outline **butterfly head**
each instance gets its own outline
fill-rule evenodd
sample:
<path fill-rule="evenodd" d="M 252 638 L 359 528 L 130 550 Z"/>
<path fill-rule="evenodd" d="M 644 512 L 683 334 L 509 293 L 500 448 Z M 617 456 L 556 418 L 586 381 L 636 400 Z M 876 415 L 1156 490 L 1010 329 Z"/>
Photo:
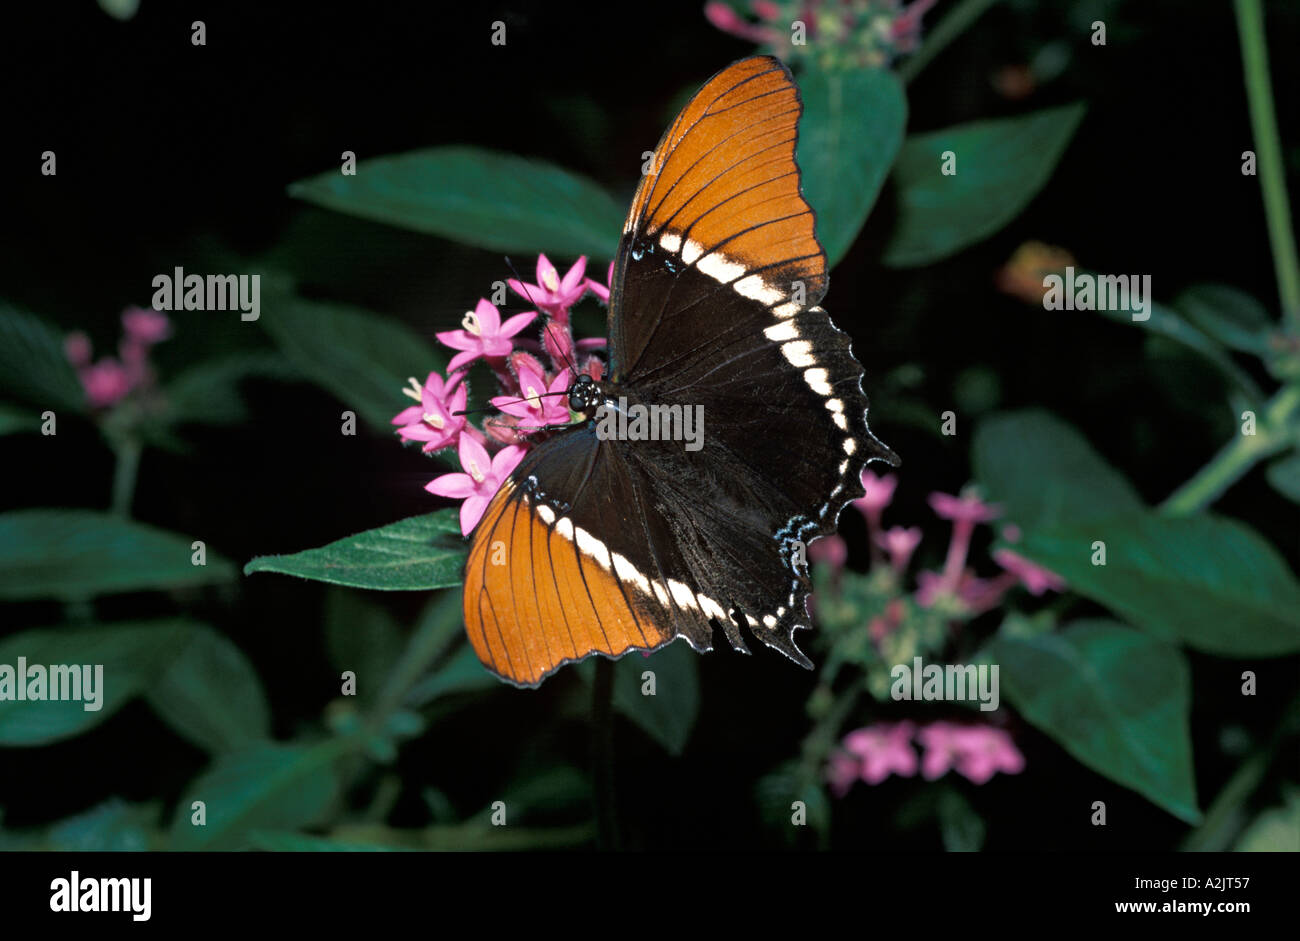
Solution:
<path fill-rule="evenodd" d="M 597 407 L 603 399 L 603 393 L 598 383 L 589 375 L 584 373 L 577 376 L 568 391 L 570 408 L 575 412 L 582 414 L 589 413 Z"/>

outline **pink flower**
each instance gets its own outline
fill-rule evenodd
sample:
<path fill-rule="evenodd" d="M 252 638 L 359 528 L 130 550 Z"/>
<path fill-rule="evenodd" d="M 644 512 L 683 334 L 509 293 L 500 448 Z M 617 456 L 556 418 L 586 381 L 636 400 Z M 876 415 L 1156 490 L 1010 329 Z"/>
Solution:
<path fill-rule="evenodd" d="M 539 254 L 536 270 L 537 284 L 526 284 L 514 279 L 507 280 L 508 286 L 515 292 L 562 324 L 567 324 L 569 310 L 588 290 L 588 280 L 584 277 L 587 261 L 586 256 L 581 256 L 562 278 L 555 267 L 544 254 Z"/>
<path fill-rule="evenodd" d="M 722 31 L 757 44 L 764 44 L 770 42 L 776 37 L 771 29 L 751 24 L 734 11 L 729 5 L 721 0 L 713 0 L 706 4 L 704 12 L 707 19 L 717 28 Z"/>
<path fill-rule="evenodd" d="M 936 780 L 952 768 L 976 784 L 986 783 L 997 771 L 1013 774 L 1022 772 L 1025 761 L 1008 734 L 1003 730 L 984 725 L 966 726 L 943 722 L 935 722 L 921 730 L 917 736 L 926 751 L 922 759 L 922 774 L 928 780 Z"/>
<path fill-rule="evenodd" d="M 897 485 L 896 475 L 890 474 L 879 477 L 865 467 L 861 473 L 861 482 L 866 492 L 863 496 L 853 501 L 854 506 L 870 519 L 873 513 L 878 521 L 880 512 L 890 504 Z"/>
<path fill-rule="evenodd" d="M 905 527 L 895 526 L 885 532 L 876 534 L 876 543 L 889 554 L 892 568 L 900 575 L 905 570 L 912 555 L 922 538 L 922 530 L 918 527 Z"/>
<path fill-rule="evenodd" d="M 497 308 L 485 299 L 480 299 L 474 311 L 466 313 L 462 321 L 463 329 L 436 333 L 437 339 L 448 347 L 461 351 L 454 356 L 448 365 L 449 373 L 481 357 L 504 357 L 510 353 L 513 345 L 510 340 L 537 317 L 536 311 L 524 312 L 511 317 L 502 325 Z"/>
<path fill-rule="evenodd" d="M 1061 591 L 1066 584 L 1063 578 L 1047 569 L 1036 564 L 1008 549 L 1000 549 L 994 552 L 994 559 L 1008 572 L 1016 576 L 1020 582 L 1031 594 L 1038 596 L 1049 590 Z"/>
<path fill-rule="evenodd" d="M 603 302 L 608 303 L 612 286 L 614 268 L 614 264 L 612 261 L 608 267 L 606 283 L 602 284 L 589 278 L 586 281 L 587 288 Z M 591 341 L 580 341 L 579 346 L 584 342 L 593 342 Z"/>
<path fill-rule="evenodd" d="M 921 17 L 935 4 L 936 0 L 916 0 L 898 16 L 890 26 L 891 35 L 894 41 L 895 49 L 900 52 L 912 52 L 920 42 L 921 24 Z"/>
<path fill-rule="evenodd" d="M 843 539 L 837 533 L 812 540 L 808 547 L 808 559 L 814 563 L 824 562 L 829 564 L 833 572 L 838 572 L 843 568 L 847 559 L 847 546 Z"/>
<path fill-rule="evenodd" d="M 169 338 L 171 334 L 171 323 L 166 315 L 155 310 L 136 307 L 131 307 L 124 311 L 121 318 L 126 339 L 147 346 L 151 346 Z"/>
<path fill-rule="evenodd" d="M 1007 731 L 989 726 L 971 726 L 960 729 L 953 734 L 956 741 L 959 754 L 955 770 L 977 785 L 985 783 L 998 771 L 1009 774 L 1019 774 L 1026 766 L 1023 756 L 1015 746 Z"/>
<path fill-rule="evenodd" d="M 843 740 L 843 748 L 861 759 L 861 777 L 868 784 L 878 784 L 892 773 L 905 777 L 913 776 L 917 769 L 917 756 L 910 743 L 914 727 L 912 723 L 906 721 L 893 724 L 879 723 L 849 733 Z"/>
<path fill-rule="evenodd" d="M 906 614 L 906 610 L 900 599 L 894 598 L 886 606 L 884 614 L 872 618 L 868 625 L 868 634 L 872 641 L 878 644 L 901 626 Z"/>
<path fill-rule="evenodd" d="M 942 518 L 958 522 L 982 523 L 996 519 L 1002 514 L 999 506 L 986 504 L 974 495 L 965 495 L 960 497 L 934 492 L 929 495 L 929 503 L 936 514 Z"/>
<path fill-rule="evenodd" d="M 440 476 L 427 484 L 425 489 L 434 494 L 464 501 L 460 509 L 460 522 L 463 535 L 468 536 L 479 521 L 497 490 L 524 457 L 525 449 L 514 445 L 503 448 L 491 458 L 484 447 L 470 435 L 464 434 L 459 437 L 458 455 L 465 473 L 453 473 Z"/>
<path fill-rule="evenodd" d="M 519 365 L 520 396 L 500 396 L 490 399 L 491 404 L 506 414 L 519 419 L 518 427 L 524 430 L 534 430 L 550 425 L 569 424 L 570 418 L 566 396 L 559 394 L 568 389 L 570 374 L 562 369 L 548 387 L 543 376 L 526 363 Z"/>
<path fill-rule="evenodd" d="M 86 334 L 80 330 L 66 335 L 64 342 L 64 349 L 66 357 L 73 366 L 79 368 L 85 367 L 90 364 L 93 353 L 91 342 Z"/>
<path fill-rule="evenodd" d="M 832 795 L 840 799 L 848 792 L 852 785 L 859 777 L 862 765 L 861 759 L 846 752 L 836 751 L 829 759 L 826 775 Z"/>
<path fill-rule="evenodd" d="M 397 432 L 403 440 L 423 441 L 422 450 L 427 453 L 434 452 L 455 442 L 466 424 L 466 416 L 454 414 L 465 410 L 467 399 L 467 391 L 459 375 L 445 381 L 437 372 L 430 372 L 422 389 L 415 380 L 411 378 L 411 388 L 402 391 L 421 402 L 405 409 L 392 419 L 392 423 L 401 426 Z"/>
<path fill-rule="evenodd" d="M 131 381 L 126 369 L 116 360 L 109 356 L 80 371 L 79 375 L 89 403 L 93 408 L 107 408 L 122 400 L 131 391 Z"/>

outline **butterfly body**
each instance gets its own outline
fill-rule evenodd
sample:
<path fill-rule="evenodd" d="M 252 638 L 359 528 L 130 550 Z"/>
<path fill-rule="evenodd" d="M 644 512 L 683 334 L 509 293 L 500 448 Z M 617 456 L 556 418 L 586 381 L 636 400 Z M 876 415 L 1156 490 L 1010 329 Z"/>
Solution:
<path fill-rule="evenodd" d="M 735 649 L 747 652 L 747 634 L 805 666 L 812 665 L 794 643 L 794 631 L 808 627 L 806 543 L 833 531 L 841 508 L 863 492 L 858 477 L 867 460 L 893 457 L 868 431 L 861 370 L 847 340 L 818 305 L 827 285 L 825 257 L 813 234 L 813 215 L 801 196 L 794 156 L 799 97 L 788 71 L 775 58 L 757 57 L 736 63 L 707 82 L 669 129 L 633 201 L 611 281 L 608 379 L 575 379 L 568 403 L 583 419 L 533 448 L 498 492 L 475 530 L 467 567 L 464 602 L 467 632 L 483 664 L 510 682 L 533 687 L 561 665 L 592 655 L 654 649 L 681 636 L 697 650 L 709 650 L 719 629 Z M 666 435 L 609 435 L 597 413 L 637 407 L 672 416 L 699 417 L 698 441 Z"/>

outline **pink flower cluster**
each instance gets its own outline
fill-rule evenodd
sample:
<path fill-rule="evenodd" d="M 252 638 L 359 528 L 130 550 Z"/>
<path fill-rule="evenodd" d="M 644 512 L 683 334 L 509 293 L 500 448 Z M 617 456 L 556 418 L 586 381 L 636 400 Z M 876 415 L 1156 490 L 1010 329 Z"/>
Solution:
<path fill-rule="evenodd" d="M 705 17 L 718 29 L 771 50 L 783 59 L 816 54 L 828 64 L 846 67 L 886 67 L 897 55 L 915 51 L 920 41 L 922 17 L 937 0 L 915 0 L 906 8 L 901 0 L 749 0 L 748 8 L 757 23 L 741 15 L 733 4 L 722 0 L 710 0 L 705 6 Z M 802 43 L 797 37 L 795 23 L 803 24 Z"/>
<path fill-rule="evenodd" d="M 918 728 L 911 722 L 877 723 L 848 733 L 842 741 L 842 748 L 831 756 L 826 777 L 836 797 L 843 797 L 858 779 L 875 786 L 893 774 L 903 777 L 913 777 L 919 768 L 925 780 L 936 780 L 952 769 L 976 784 L 984 784 L 997 773 L 1018 774 L 1025 768 L 1024 758 L 1006 731 L 989 725 L 967 725 L 938 721 Z M 915 738 L 925 752 L 919 759 L 912 743 Z"/>
<path fill-rule="evenodd" d="M 460 329 L 436 333 L 437 340 L 454 351 L 445 376 L 431 371 L 422 387 L 414 377 L 403 392 L 418 403 L 401 411 L 392 421 L 403 441 L 418 441 L 426 454 L 455 446 L 463 472 L 442 475 L 427 483 L 425 490 L 440 496 L 461 500 L 460 522 L 463 535 L 468 535 L 483 515 L 490 500 L 541 433 L 572 421 L 565 393 L 575 375 L 584 373 L 599 381 L 605 364 L 588 351 L 605 346 L 604 339 L 573 340 L 570 309 L 589 292 L 607 303 L 610 288 L 585 276 L 587 259 L 583 256 L 562 276 L 544 254 L 538 256 L 535 284 L 508 279 L 508 288 L 537 308 L 502 320 L 496 306 L 481 298 L 473 311 L 466 311 Z M 501 394 L 489 400 L 502 414 L 486 419 L 481 429 L 468 422 L 465 413 L 467 399 L 466 370 L 481 359 L 495 375 Z M 540 342 L 519 336 L 541 316 Z M 490 455 L 488 445 L 499 449 Z"/>
<path fill-rule="evenodd" d="M 106 356 L 94 361 L 91 341 L 84 332 L 77 331 L 67 335 L 64 341 L 65 355 L 76 370 L 89 404 L 94 409 L 106 409 L 116 405 L 132 393 L 153 386 L 155 376 L 148 359 L 152 346 L 171 337 L 171 324 L 166 315 L 151 309 L 132 307 L 122 313 L 123 336 L 119 344 L 118 357 Z"/>

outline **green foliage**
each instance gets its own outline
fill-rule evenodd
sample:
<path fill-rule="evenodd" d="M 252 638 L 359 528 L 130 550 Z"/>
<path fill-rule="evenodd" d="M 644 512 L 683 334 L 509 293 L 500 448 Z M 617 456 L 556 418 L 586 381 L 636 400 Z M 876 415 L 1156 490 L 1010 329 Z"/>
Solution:
<path fill-rule="evenodd" d="M 1136 791 L 1184 821 L 1199 821 L 1189 735 L 1190 675 L 1183 657 L 1177 650 L 1122 625 L 1106 621 L 1078 621 L 1055 633 L 1029 637 L 998 637 L 990 648 L 991 659 L 1001 667 L 1000 680 L 1006 697 L 1024 717 L 1054 739 L 1081 763 Z"/>
<path fill-rule="evenodd" d="M 290 195 L 335 210 L 496 251 L 537 253 L 548 252 L 563 257 L 585 254 L 602 261 L 614 258 L 625 210 L 594 182 L 546 163 L 473 147 L 441 147 L 360 161 L 355 176 L 344 176 L 337 168 L 289 186 Z"/>
<path fill-rule="evenodd" d="M 1175 299 L 1172 306 L 1183 314 L 1193 325 L 1225 347 L 1241 352 L 1262 356 L 1268 352 L 1268 336 L 1274 327 L 1264 308 L 1255 298 L 1233 287 L 1215 284 L 1200 284 L 1188 288 Z"/>
<path fill-rule="evenodd" d="M 77 413 L 86 409 L 84 393 L 75 372 L 63 351 L 63 335 L 45 320 L 0 301 L 0 392 L 18 400 L 38 407 L 38 412 L 47 409 Z"/>
<path fill-rule="evenodd" d="M 417 517 L 413 517 L 336 541 L 325 546 L 288 555 L 263 556 L 252 559 L 245 567 L 245 574 L 272 572 L 339 585 L 378 590 L 427 590 L 458 585 L 461 580 L 466 548 L 460 533 L 457 510 L 449 509 Z"/>
<path fill-rule="evenodd" d="M 1046 183 L 1084 115 L 1084 105 L 1074 104 L 1012 118 L 978 121 L 906 138 L 892 176 L 898 195 L 898 221 L 884 252 L 884 262 L 890 266 L 909 267 L 931 264 L 995 233 L 1016 216 Z M 950 151 L 956 156 L 956 173 L 942 174 L 943 154 Z"/>
<path fill-rule="evenodd" d="M 797 155 L 805 197 L 816 213 L 816 233 L 826 252 L 829 266 L 837 264 L 852 244 L 863 225 L 902 143 L 908 107 L 900 84 L 890 71 L 879 69 L 832 71 L 811 67 L 800 74 L 799 87 L 804 109 L 800 122 Z"/>
<path fill-rule="evenodd" d="M 268 378 L 282 380 L 298 378 L 298 374 L 281 354 L 259 351 L 236 353 L 202 362 L 182 372 L 165 386 L 166 420 L 171 424 L 235 425 L 247 419 L 247 412 L 239 391 L 239 383 L 248 378 Z"/>
<path fill-rule="evenodd" d="M 684 750 L 698 715 L 700 702 L 698 655 L 685 640 L 677 640 L 645 657 L 638 650 L 627 653 L 614 663 L 613 702 L 615 709 L 635 724 L 671 754 L 678 755 Z M 589 684 L 594 676 L 595 661 L 589 660 L 579 666 L 578 671 Z M 654 672 L 655 695 L 642 695 L 646 672 Z"/>
<path fill-rule="evenodd" d="M 44 598 L 77 601 L 103 595 L 140 590 L 177 588 L 230 580 L 235 574 L 232 564 L 208 550 L 205 565 L 193 565 L 191 539 L 103 513 L 71 509 L 29 509 L 0 514 L 0 600 L 23 600 Z"/>

